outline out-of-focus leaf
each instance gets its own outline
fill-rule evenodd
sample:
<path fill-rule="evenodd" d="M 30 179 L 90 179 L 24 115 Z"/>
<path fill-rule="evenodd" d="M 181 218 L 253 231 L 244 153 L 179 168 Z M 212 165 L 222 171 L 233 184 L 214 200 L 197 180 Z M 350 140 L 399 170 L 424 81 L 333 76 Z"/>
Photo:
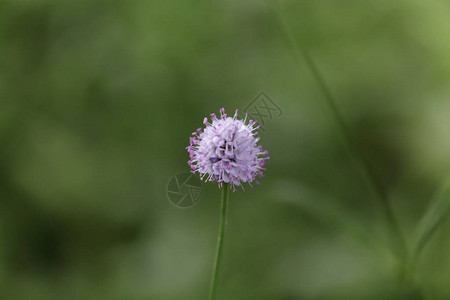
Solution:
<path fill-rule="evenodd" d="M 446 218 L 449 216 L 450 208 L 450 179 L 447 179 L 439 191 L 434 198 L 430 206 L 427 211 L 424 215 L 417 228 L 416 232 L 414 236 L 414 242 L 412 250 L 412 263 L 416 264 L 419 258 L 422 251 L 426 245 L 431 239 L 433 235 Z"/>
<path fill-rule="evenodd" d="M 296 184 L 292 184 L 287 181 L 278 183 L 276 198 L 281 201 L 296 206 L 322 223 L 342 232 L 347 233 L 363 243 L 375 247 L 379 247 L 374 234 L 364 223 L 359 217 L 353 214 L 343 206 L 329 197 L 307 187 Z"/>

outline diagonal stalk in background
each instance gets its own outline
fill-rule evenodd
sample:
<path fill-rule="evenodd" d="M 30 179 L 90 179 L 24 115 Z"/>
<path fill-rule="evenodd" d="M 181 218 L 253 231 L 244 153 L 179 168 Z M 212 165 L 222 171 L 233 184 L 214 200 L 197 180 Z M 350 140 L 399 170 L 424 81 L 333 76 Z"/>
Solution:
<path fill-rule="evenodd" d="M 391 237 L 394 241 L 393 245 L 394 251 L 398 256 L 400 261 L 406 259 L 407 250 L 406 243 L 402 233 L 394 215 L 391 205 L 384 189 L 374 172 L 370 164 L 354 140 L 346 123 L 336 104 L 336 102 L 329 88 L 314 61 L 304 45 L 298 43 L 282 13 L 280 8 L 272 4 L 270 0 L 266 0 L 267 5 L 271 10 L 281 29 L 298 67 L 301 68 L 301 62 L 304 60 L 312 75 L 324 95 L 327 106 L 329 107 L 349 150 L 358 163 L 362 172 L 367 179 L 374 195 L 380 200 L 387 219 L 388 224 L 393 236 Z"/>
<path fill-rule="evenodd" d="M 222 257 L 222 253 L 225 231 L 227 223 L 228 203 L 228 198 L 229 190 L 228 183 L 224 183 L 222 188 L 221 211 L 221 215 L 219 232 L 218 239 L 217 249 L 213 271 L 211 281 L 211 286 L 209 298 L 211 300 L 216 299 L 218 280 L 218 276 L 221 264 Z"/>

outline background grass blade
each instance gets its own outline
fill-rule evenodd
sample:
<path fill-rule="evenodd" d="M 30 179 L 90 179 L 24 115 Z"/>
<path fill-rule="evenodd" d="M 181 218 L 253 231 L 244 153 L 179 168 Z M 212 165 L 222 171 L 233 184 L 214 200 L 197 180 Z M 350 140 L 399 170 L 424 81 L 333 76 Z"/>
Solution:
<path fill-rule="evenodd" d="M 450 179 L 447 179 L 434 198 L 430 206 L 420 222 L 415 233 L 413 246 L 412 250 L 411 269 L 412 273 L 416 265 L 424 248 L 431 239 L 433 235 L 439 227 L 449 215 L 450 209 Z"/>
<path fill-rule="evenodd" d="M 384 212 L 388 226 L 390 227 L 390 237 L 392 250 L 397 256 L 402 265 L 406 267 L 407 248 L 405 239 L 395 216 L 386 192 L 380 180 L 375 173 L 372 165 L 356 141 L 341 112 L 338 107 L 337 102 L 331 90 L 311 54 L 309 53 L 308 48 L 293 32 L 285 15 L 285 11 L 282 1 L 278 1 L 266 0 L 266 3 L 278 25 L 294 58 L 296 64 L 299 69 L 303 68 L 302 61 L 304 61 L 313 78 L 322 92 L 325 100 L 326 105 L 330 110 L 339 132 L 341 135 L 359 170 L 366 181 L 370 190 L 375 198 L 378 199 Z"/>

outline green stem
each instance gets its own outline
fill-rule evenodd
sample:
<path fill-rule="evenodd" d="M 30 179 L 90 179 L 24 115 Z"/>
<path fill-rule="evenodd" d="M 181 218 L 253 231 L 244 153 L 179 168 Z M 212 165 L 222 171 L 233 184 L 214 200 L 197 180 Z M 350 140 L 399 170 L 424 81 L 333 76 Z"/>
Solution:
<path fill-rule="evenodd" d="M 216 297 L 218 281 L 218 276 L 221 264 L 222 256 L 222 252 L 226 227 L 227 223 L 228 203 L 228 198 L 229 190 L 228 183 L 224 183 L 222 189 L 221 212 L 220 226 L 219 231 L 217 247 L 216 256 L 214 264 L 212 277 L 211 282 L 211 286 L 209 298 L 210 300 L 214 300 Z"/>
<path fill-rule="evenodd" d="M 354 140 L 346 123 L 336 104 L 336 102 L 325 80 L 311 56 L 304 45 L 298 43 L 282 13 L 270 3 L 270 0 L 265 0 L 271 9 L 285 37 L 296 62 L 298 68 L 302 68 L 302 61 L 305 61 L 314 79 L 317 83 L 324 96 L 326 103 L 330 110 L 335 120 L 340 132 L 344 139 L 350 152 L 357 161 L 360 168 L 363 174 L 367 180 L 373 193 L 380 201 L 386 216 L 389 227 L 393 234 L 394 246 L 394 251 L 402 262 L 406 258 L 407 248 L 405 240 L 393 212 L 392 208 L 385 191 L 381 183 L 375 174 L 369 162 Z"/>

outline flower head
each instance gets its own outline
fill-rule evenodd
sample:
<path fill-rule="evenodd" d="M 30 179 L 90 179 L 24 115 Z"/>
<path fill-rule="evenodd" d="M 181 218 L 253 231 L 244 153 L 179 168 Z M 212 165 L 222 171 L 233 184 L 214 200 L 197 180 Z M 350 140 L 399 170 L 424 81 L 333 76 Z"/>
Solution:
<path fill-rule="evenodd" d="M 233 118 L 227 116 L 224 108 L 220 108 L 220 118 L 217 118 L 215 114 L 211 114 L 211 124 L 205 116 L 204 121 L 205 129 L 199 128 L 194 132 L 190 138 L 190 144 L 186 148 L 189 153 L 190 159 L 188 163 L 194 173 L 198 172 L 201 176 L 201 180 L 218 182 L 220 187 L 224 182 L 230 184 L 234 191 L 236 186 L 242 186 L 241 183 L 246 182 L 250 184 L 254 181 L 259 184 L 255 177 L 264 177 L 263 170 L 265 170 L 265 160 L 269 159 L 268 152 L 263 150 L 262 146 L 257 145 L 259 138 L 257 136 L 260 125 L 256 125 L 256 121 L 250 120 L 246 125 L 247 113 L 244 120 L 237 119 L 238 114 L 238 110 L 236 110 Z"/>

